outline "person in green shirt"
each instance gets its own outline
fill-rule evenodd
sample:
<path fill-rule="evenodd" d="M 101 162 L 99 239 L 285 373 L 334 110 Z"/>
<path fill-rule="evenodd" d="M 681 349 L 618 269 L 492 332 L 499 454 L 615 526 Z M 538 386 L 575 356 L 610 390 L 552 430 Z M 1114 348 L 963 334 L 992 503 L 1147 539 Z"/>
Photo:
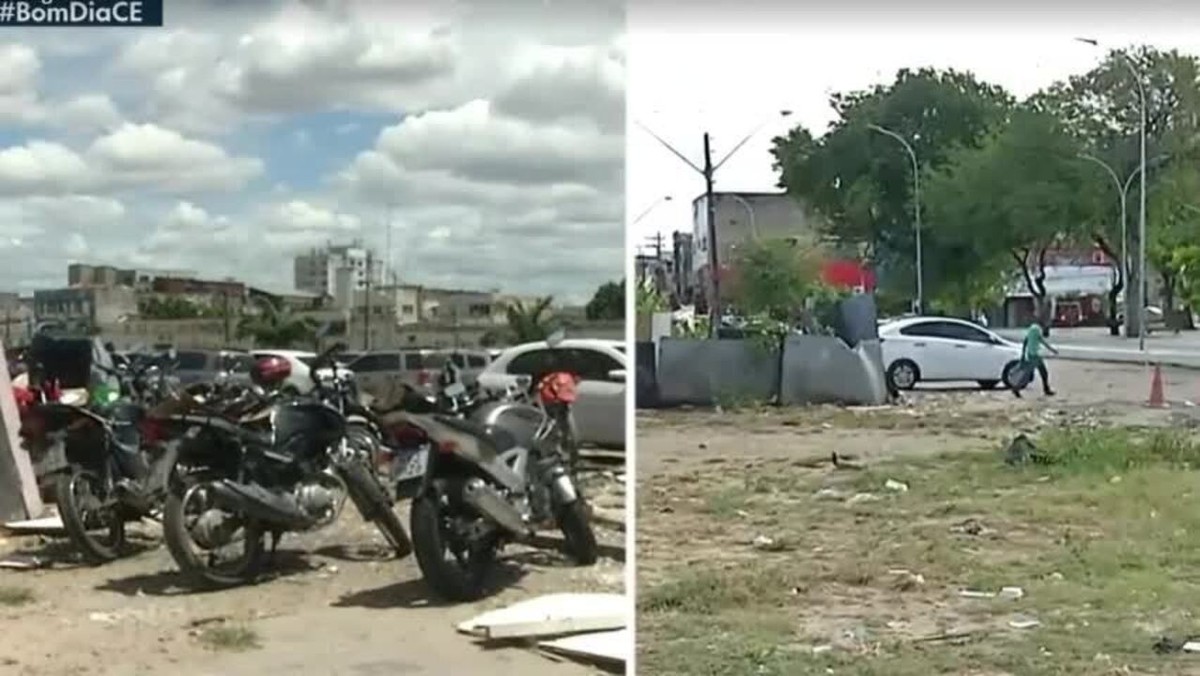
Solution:
<path fill-rule="evenodd" d="M 1035 320 L 1026 331 L 1022 346 L 1022 361 L 1025 368 L 1036 369 L 1036 373 L 1041 379 L 1045 396 L 1052 396 L 1056 393 L 1050 388 L 1048 369 L 1041 355 L 1041 348 L 1044 347 L 1057 356 L 1058 350 L 1046 340 L 1043 326 Z M 1020 388 L 1013 388 L 1013 395 L 1020 397 Z"/>

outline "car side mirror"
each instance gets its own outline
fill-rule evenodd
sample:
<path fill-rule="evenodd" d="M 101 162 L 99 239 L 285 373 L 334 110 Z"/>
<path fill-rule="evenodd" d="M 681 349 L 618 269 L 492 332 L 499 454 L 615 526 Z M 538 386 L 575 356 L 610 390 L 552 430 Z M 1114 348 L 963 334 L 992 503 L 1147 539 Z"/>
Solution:
<path fill-rule="evenodd" d="M 627 377 L 626 375 L 627 371 L 624 369 L 615 369 L 609 371 L 607 375 L 609 379 L 615 382 L 626 382 Z"/>

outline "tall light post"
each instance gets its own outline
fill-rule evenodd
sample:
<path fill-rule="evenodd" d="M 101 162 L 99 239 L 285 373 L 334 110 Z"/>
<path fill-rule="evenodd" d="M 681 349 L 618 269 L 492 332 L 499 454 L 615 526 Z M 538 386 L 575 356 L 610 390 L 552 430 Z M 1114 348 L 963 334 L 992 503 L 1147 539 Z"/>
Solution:
<path fill-rule="evenodd" d="M 791 110 L 783 110 L 765 119 L 739 141 L 724 157 L 714 164 L 711 151 L 711 138 L 708 132 L 703 133 L 703 145 L 704 159 L 703 166 L 698 166 L 668 142 L 640 121 L 635 123 L 689 167 L 701 175 L 705 181 L 706 224 L 712 296 L 709 312 L 710 320 L 710 337 L 717 337 L 721 318 L 720 305 L 719 264 L 715 216 L 716 208 L 714 197 L 714 173 L 776 116 L 785 117 L 791 115 Z"/>
<path fill-rule="evenodd" d="M 1136 298 L 1136 313 L 1126 313 L 1127 329 L 1136 330 L 1139 338 L 1139 350 L 1145 352 L 1144 319 L 1146 300 L 1143 293 L 1146 277 L 1146 227 L 1147 135 L 1147 100 L 1143 76 L 1134 62 L 1124 50 L 1113 52 L 1127 68 L 1136 82 L 1140 106 L 1140 178 L 1138 242 L 1139 249 L 1138 276 L 1137 284 L 1131 284 L 1129 289 Z M 1082 38 L 1075 38 L 1078 41 L 1098 48 L 1099 43 L 1096 39 Z M 1132 319 L 1135 323 L 1129 324 Z"/>
<path fill-rule="evenodd" d="M 672 201 L 673 197 L 669 195 L 666 195 L 659 198 L 653 202 L 645 209 L 632 221 L 632 225 L 636 225 L 646 218 L 649 215 L 658 207 L 667 202 Z"/>
<path fill-rule="evenodd" d="M 907 152 L 911 161 L 913 177 L 914 195 L 913 199 L 914 205 L 915 256 L 916 298 L 914 304 L 914 312 L 922 315 L 924 307 L 923 297 L 923 271 L 922 240 L 921 205 L 919 166 L 916 154 L 910 143 L 898 133 L 875 124 L 871 124 L 867 126 L 872 130 L 892 138 L 899 142 Z"/>
<path fill-rule="evenodd" d="M 741 196 L 736 194 L 732 194 L 731 197 L 745 209 L 748 215 L 750 229 L 752 237 L 756 242 L 759 238 L 758 233 L 756 228 L 755 213 L 751 204 Z"/>

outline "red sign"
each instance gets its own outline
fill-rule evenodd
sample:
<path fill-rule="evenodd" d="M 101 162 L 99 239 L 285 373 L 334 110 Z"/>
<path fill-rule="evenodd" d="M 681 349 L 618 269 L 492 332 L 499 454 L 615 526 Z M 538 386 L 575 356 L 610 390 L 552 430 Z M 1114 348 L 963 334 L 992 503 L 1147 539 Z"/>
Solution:
<path fill-rule="evenodd" d="M 874 291 L 875 285 L 875 276 L 869 268 L 856 260 L 836 259 L 825 262 L 822 271 L 822 278 L 825 283 L 839 288 L 860 290 L 864 292 Z"/>

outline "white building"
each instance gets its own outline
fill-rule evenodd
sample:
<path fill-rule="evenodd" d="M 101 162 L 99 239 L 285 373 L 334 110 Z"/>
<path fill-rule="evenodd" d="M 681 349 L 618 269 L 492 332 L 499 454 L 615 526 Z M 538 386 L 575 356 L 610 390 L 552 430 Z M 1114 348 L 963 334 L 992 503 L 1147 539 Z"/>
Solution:
<path fill-rule="evenodd" d="M 341 306 L 346 306 L 353 297 L 353 292 L 366 290 L 368 285 L 383 286 L 385 278 L 385 265 L 378 255 L 368 249 L 358 240 L 349 244 L 335 246 L 330 244 L 320 249 L 313 249 L 294 258 L 294 285 L 298 290 L 331 296 Z"/>

